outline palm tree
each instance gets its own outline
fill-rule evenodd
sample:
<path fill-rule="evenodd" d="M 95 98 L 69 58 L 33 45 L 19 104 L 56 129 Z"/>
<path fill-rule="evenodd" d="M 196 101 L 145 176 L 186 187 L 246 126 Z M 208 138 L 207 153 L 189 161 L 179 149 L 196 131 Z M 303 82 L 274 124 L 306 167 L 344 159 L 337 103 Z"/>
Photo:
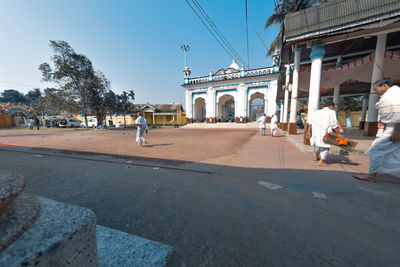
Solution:
<path fill-rule="evenodd" d="M 316 5 L 322 3 L 329 1 L 330 0 L 274 0 L 275 6 L 274 12 L 266 21 L 264 28 L 266 29 L 273 25 L 280 24 L 280 30 L 277 36 L 271 44 L 268 50 L 268 55 L 271 56 L 274 52 L 276 50 L 280 48 L 282 44 L 284 31 L 284 19 L 287 14 L 292 12 L 296 12 Z"/>

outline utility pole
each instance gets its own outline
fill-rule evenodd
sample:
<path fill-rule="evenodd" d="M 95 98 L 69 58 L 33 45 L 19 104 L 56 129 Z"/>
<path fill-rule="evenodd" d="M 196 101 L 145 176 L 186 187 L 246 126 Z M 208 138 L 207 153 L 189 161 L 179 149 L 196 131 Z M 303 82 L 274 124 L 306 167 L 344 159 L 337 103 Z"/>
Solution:
<path fill-rule="evenodd" d="M 187 66 L 187 53 L 190 49 L 190 47 L 191 46 L 187 45 L 183 44 L 185 45 L 181 45 L 181 49 L 184 53 L 184 55 L 185 69 Z"/>

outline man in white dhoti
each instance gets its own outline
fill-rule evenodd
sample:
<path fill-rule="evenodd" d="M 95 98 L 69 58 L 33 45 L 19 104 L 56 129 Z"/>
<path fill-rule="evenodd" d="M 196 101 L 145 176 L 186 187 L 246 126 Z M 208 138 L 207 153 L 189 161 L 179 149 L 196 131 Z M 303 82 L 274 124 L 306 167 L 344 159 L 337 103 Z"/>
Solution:
<path fill-rule="evenodd" d="M 323 140 L 324 136 L 328 133 L 330 133 L 333 131 L 340 136 L 342 136 L 339 131 L 338 124 L 333 102 L 328 102 L 326 107 L 323 108 L 312 113 L 308 118 L 307 122 L 308 126 L 306 136 L 307 139 L 310 139 L 310 143 L 314 149 L 314 160 L 319 161 L 318 166 L 327 166 L 326 159 L 330 149 L 331 145 L 324 143 Z"/>
<path fill-rule="evenodd" d="M 257 123 L 258 121 L 259 125 L 261 136 L 265 136 L 266 130 L 266 114 L 263 114 L 258 120 L 257 118 Z"/>
<path fill-rule="evenodd" d="M 380 99 L 376 104 L 379 113 L 378 132 L 368 152 L 370 159 L 369 170 L 368 174 L 353 175 L 355 178 L 361 180 L 375 183 L 377 174 L 382 173 L 391 174 L 400 176 L 400 87 L 395 84 L 394 81 L 389 78 L 384 78 L 375 82 L 374 85 L 375 90 L 378 94 L 382 95 Z"/>
<path fill-rule="evenodd" d="M 277 135 L 278 124 L 279 120 L 278 119 L 278 114 L 280 113 L 276 112 L 275 112 L 271 118 L 270 126 L 272 138 L 273 137 Z"/>
<path fill-rule="evenodd" d="M 148 133 L 148 128 L 147 123 L 145 119 L 139 111 L 137 114 L 137 118 L 135 121 L 135 123 L 137 126 L 136 143 L 142 146 L 145 144 L 147 145 L 146 141 L 144 137 L 144 132 Z"/>

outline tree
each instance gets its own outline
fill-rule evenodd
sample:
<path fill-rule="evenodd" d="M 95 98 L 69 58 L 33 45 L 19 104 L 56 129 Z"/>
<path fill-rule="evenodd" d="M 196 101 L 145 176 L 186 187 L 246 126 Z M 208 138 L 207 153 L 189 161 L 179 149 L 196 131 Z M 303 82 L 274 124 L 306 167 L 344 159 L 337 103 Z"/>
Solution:
<path fill-rule="evenodd" d="M 109 90 L 105 93 L 104 98 L 104 102 L 105 114 L 109 113 L 110 117 L 110 120 L 112 120 L 112 113 L 118 112 L 118 102 L 117 95 L 111 90 Z"/>
<path fill-rule="evenodd" d="M 39 88 L 34 88 L 34 89 L 29 91 L 25 96 L 26 99 L 30 106 L 35 108 L 36 110 L 38 102 L 42 95 L 42 93 Z"/>
<path fill-rule="evenodd" d="M 275 5 L 274 12 L 266 21 L 264 28 L 266 29 L 274 25 L 280 24 L 280 30 L 277 36 L 271 44 L 267 53 L 270 57 L 274 52 L 274 51 L 280 48 L 282 44 L 284 31 L 284 19 L 287 14 L 292 12 L 296 12 L 316 5 L 322 3 L 329 1 L 330 0 L 276 0 L 277 4 Z"/>
<path fill-rule="evenodd" d="M 15 104 L 26 104 L 27 101 L 23 93 L 13 89 L 8 89 L 3 91 L 0 98 L 0 102 L 7 103 L 9 102 Z"/>
<path fill-rule="evenodd" d="M 121 95 L 117 96 L 117 101 L 118 99 L 117 106 L 118 111 L 122 112 L 123 113 L 124 121 L 124 128 L 126 125 L 126 121 L 125 117 L 127 112 L 131 111 L 132 106 L 133 106 L 131 101 L 135 100 L 135 94 L 133 90 L 131 90 L 127 92 L 125 91 L 123 91 Z"/>
<path fill-rule="evenodd" d="M 53 67 L 48 63 L 42 63 L 39 67 L 39 69 L 42 73 L 42 79 L 43 81 L 55 83 L 57 86 L 55 94 L 62 97 L 61 99 L 77 105 L 79 110 L 84 114 L 86 127 L 87 127 L 87 115 L 92 111 L 100 113 L 101 112 L 100 108 L 102 104 L 102 96 L 105 90 L 109 88 L 109 83 L 101 73 L 95 71 L 90 60 L 84 55 L 76 53 L 66 41 L 50 41 L 50 46 L 53 50 L 54 54 L 52 58 Z"/>

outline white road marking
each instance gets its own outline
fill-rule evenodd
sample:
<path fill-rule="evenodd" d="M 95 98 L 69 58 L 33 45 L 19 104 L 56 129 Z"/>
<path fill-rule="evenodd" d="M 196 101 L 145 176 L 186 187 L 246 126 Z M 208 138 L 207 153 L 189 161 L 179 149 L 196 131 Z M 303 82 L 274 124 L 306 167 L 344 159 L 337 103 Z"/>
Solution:
<path fill-rule="evenodd" d="M 316 192 L 313 191 L 312 193 L 315 198 L 323 199 L 327 199 L 326 195 L 322 193 Z"/>
<path fill-rule="evenodd" d="M 38 157 L 36 158 L 42 157 L 42 155 L 38 155 L 37 154 L 33 155 L 33 157 Z"/>
<path fill-rule="evenodd" d="M 283 187 L 277 184 L 274 184 L 263 181 L 258 181 L 258 184 L 268 188 L 268 189 L 272 190 L 276 190 L 281 188 Z"/>
<path fill-rule="evenodd" d="M 161 168 L 157 167 L 153 167 L 153 170 L 159 170 Z"/>
<path fill-rule="evenodd" d="M 132 161 L 128 161 L 125 163 L 129 164 L 133 162 Z"/>

